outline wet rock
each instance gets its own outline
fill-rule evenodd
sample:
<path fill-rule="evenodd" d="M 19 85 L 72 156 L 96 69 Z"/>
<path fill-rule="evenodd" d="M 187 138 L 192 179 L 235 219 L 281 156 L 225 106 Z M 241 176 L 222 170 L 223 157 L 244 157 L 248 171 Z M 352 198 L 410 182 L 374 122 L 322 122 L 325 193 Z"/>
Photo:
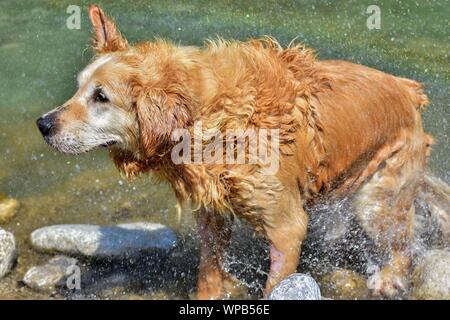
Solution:
<path fill-rule="evenodd" d="M 416 207 L 418 207 L 416 211 L 416 217 L 418 221 L 415 221 L 416 229 L 416 233 L 423 235 L 422 237 L 428 242 L 429 247 L 446 246 L 450 241 L 450 187 L 443 181 L 438 178 L 425 174 L 423 183 L 416 200 Z"/>
<path fill-rule="evenodd" d="M 15 238 L 13 234 L 2 229 L 0 229 L 0 278 L 4 277 L 11 269 L 13 267 L 17 254 Z"/>
<path fill-rule="evenodd" d="M 76 259 L 63 256 L 59 256 L 49 260 L 46 264 L 38 266 L 33 267 L 27 271 L 22 281 L 29 287 L 33 289 L 38 291 L 49 292 L 53 293 L 58 289 L 56 288 L 66 285 L 67 276 L 71 274 L 69 267 L 78 264 Z"/>
<path fill-rule="evenodd" d="M 72 254 L 98 258 L 126 258 L 135 257 L 145 252 L 153 250 L 167 251 L 174 247 L 176 242 L 176 236 L 172 230 L 160 224 L 142 222 L 138 223 L 122 224 L 115 226 L 79 225 L 57 225 L 45 227 L 34 231 L 31 235 L 31 243 L 35 249 L 47 251 L 54 251 L 68 254 Z"/>
<path fill-rule="evenodd" d="M 450 250 L 441 250 L 435 249 L 426 253 L 423 259 L 415 268 L 412 278 L 412 282 L 413 286 L 411 296 L 412 299 L 441 299 L 450 300 Z"/>
<path fill-rule="evenodd" d="M 0 224 L 3 224 L 9 222 L 16 214 L 18 210 L 19 206 L 19 202 L 15 199 L 7 198 L 2 198 L 4 199 L 0 199 Z"/>
<path fill-rule="evenodd" d="M 319 286 L 313 278 L 308 275 L 304 274 L 293 274 L 286 278 L 273 288 L 272 292 L 269 294 L 268 299 L 271 300 L 320 300 L 322 299 Z"/>
<path fill-rule="evenodd" d="M 367 299 L 369 296 L 369 290 L 368 290 L 365 277 L 353 271 L 344 269 L 338 269 L 333 272 L 325 275 L 321 279 L 321 284 L 322 294 L 328 297 L 332 297 L 334 299 L 354 300 L 357 299 Z"/>

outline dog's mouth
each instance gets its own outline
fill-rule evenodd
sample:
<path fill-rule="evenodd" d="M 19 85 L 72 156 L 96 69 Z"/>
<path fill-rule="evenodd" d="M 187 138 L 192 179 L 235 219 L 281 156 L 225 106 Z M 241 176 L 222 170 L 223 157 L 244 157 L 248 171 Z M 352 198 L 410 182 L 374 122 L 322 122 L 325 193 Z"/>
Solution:
<path fill-rule="evenodd" d="M 112 140 L 108 141 L 100 145 L 102 147 L 107 147 L 117 144 L 118 141 L 116 140 Z"/>

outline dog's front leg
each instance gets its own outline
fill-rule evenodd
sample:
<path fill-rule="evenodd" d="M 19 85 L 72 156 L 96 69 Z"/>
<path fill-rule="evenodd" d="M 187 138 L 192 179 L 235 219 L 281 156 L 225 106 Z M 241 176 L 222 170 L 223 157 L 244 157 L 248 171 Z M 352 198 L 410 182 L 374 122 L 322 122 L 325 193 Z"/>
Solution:
<path fill-rule="evenodd" d="M 197 220 L 200 238 L 200 261 L 197 285 L 197 299 L 205 300 L 206 299 L 218 299 L 227 298 L 230 293 L 234 289 L 233 280 L 222 268 L 223 262 L 223 255 L 228 247 L 231 235 L 231 221 L 219 214 L 208 210 L 200 210 L 197 216 Z"/>
<path fill-rule="evenodd" d="M 302 207 L 296 205 L 294 206 L 287 208 L 283 205 L 283 211 L 280 212 L 273 223 L 272 226 L 266 229 L 267 237 L 271 243 L 270 252 L 270 269 L 264 293 L 264 298 L 272 291 L 273 287 L 290 274 L 295 273 L 298 265 L 302 242 L 306 236 L 308 218 Z"/>

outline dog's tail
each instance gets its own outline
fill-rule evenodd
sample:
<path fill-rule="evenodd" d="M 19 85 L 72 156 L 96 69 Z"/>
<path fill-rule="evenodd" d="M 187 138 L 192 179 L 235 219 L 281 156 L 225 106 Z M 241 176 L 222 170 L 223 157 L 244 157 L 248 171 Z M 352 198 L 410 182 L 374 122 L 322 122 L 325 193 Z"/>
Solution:
<path fill-rule="evenodd" d="M 417 198 L 417 201 L 422 204 L 436 222 L 437 220 L 439 227 L 443 235 L 450 243 L 450 186 L 440 179 L 427 174 L 425 174 L 422 185 Z"/>

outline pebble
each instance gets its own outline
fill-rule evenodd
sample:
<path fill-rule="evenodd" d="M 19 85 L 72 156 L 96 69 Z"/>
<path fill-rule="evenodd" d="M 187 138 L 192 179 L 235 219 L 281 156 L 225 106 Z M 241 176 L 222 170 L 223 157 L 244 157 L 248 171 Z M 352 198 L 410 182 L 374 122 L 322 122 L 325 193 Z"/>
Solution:
<path fill-rule="evenodd" d="M 316 281 L 309 275 L 296 273 L 289 276 L 283 280 L 277 285 L 273 288 L 272 292 L 268 296 L 268 300 L 322 300 L 320 289 Z"/>
<path fill-rule="evenodd" d="M 0 228 L 0 279 L 4 277 L 12 268 L 14 264 L 15 260 L 17 256 L 17 252 L 15 238 L 13 234 L 4 230 Z"/>
<path fill-rule="evenodd" d="M 16 199 L 8 198 L 3 198 L 5 199 L 0 199 L 0 224 L 4 224 L 10 221 L 17 213 L 19 207 L 19 203 Z"/>
<path fill-rule="evenodd" d="M 67 277 L 71 275 L 69 267 L 76 265 L 78 261 L 76 259 L 63 256 L 58 256 L 48 261 L 48 263 L 30 268 L 26 273 L 22 281 L 29 287 L 38 291 L 54 293 L 58 287 L 63 287 L 66 283 Z"/>
<path fill-rule="evenodd" d="M 435 249 L 427 252 L 421 261 L 417 265 L 414 270 L 412 278 L 412 290 L 410 298 L 415 299 L 444 300 L 450 300 L 450 250 L 446 249 Z"/>

